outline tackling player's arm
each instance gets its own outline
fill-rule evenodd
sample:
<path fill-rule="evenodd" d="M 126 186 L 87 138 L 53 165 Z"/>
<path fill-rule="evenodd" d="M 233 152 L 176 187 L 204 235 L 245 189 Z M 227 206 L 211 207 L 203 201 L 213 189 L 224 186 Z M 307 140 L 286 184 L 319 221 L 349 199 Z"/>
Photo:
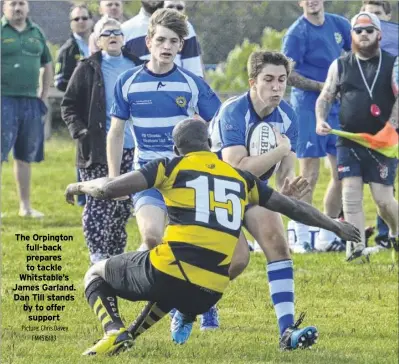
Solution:
<path fill-rule="evenodd" d="M 394 94 L 396 98 L 389 120 L 389 122 L 394 128 L 398 130 L 399 124 L 399 96 L 398 98 L 399 90 L 399 64 L 398 57 L 396 57 L 396 58 L 393 69 L 392 76 L 392 89 Z"/>
<path fill-rule="evenodd" d="M 311 226 L 316 226 L 333 232 L 344 240 L 359 242 L 361 239 L 360 233 L 358 229 L 352 225 L 346 222 L 342 222 L 332 219 L 312 206 L 302 201 L 292 199 L 275 191 L 257 179 L 253 178 L 252 187 L 249 192 L 249 203 L 254 203 L 276 212 L 283 214 L 293 220 Z"/>
<path fill-rule="evenodd" d="M 65 193 L 65 197 L 67 202 L 73 205 L 75 195 L 87 194 L 97 199 L 112 199 L 132 194 L 153 187 L 161 188 L 165 178 L 165 171 L 167 160 L 163 159 L 158 159 L 148 163 L 144 167 L 139 170 L 127 173 L 117 177 L 105 177 L 83 182 L 73 183 L 67 186 Z"/>
<path fill-rule="evenodd" d="M 319 135 L 326 135 L 330 132 L 331 128 L 327 122 L 327 119 L 332 106 L 338 94 L 338 62 L 336 59 L 331 65 L 329 69 L 326 82 L 321 93 L 316 102 L 316 106 L 315 110 L 317 123 L 316 130 Z"/>

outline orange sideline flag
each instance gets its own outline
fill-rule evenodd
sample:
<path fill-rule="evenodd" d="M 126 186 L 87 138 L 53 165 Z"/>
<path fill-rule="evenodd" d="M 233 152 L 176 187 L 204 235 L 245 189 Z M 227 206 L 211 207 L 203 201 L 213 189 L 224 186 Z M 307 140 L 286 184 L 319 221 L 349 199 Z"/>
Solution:
<path fill-rule="evenodd" d="M 331 131 L 332 134 L 349 139 L 361 145 L 374 150 L 388 157 L 393 158 L 399 158 L 399 136 L 395 129 L 391 124 L 387 122 L 382 130 L 381 130 L 375 135 L 364 133 L 353 133 L 341 131 L 333 129 Z"/>

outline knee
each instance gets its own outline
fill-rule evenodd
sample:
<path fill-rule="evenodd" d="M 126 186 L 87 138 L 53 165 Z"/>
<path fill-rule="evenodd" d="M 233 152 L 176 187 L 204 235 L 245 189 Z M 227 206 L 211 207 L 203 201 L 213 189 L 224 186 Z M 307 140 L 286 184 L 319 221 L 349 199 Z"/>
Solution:
<path fill-rule="evenodd" d="M 264 234 L 264 239 L 258 242 L 267 253 L 267 257 L 272 255 L 268 253 L 273 252 L 273 259 L 280 258 L 286 258 L 290 256 L 289 246 L 288 245 L 287 240 L 285 236 L 282 232 L 279 231 L 269 232 L 266 234 Z"/>
<path fill-rule="evenodd" d="M 161 234 L 159 234 L 155 232 L 145 232 L 142 237 L 142 242 L 147 245 L 147 246 L 150 250 L 155 247 L 161 242 L 162 238 Z"/>
<path fill-rule="evenodd" d="M 342 184 L 341 180 L 339 178 L 337 171 L 333 171 L 335 172 L 331 174 L 331 179 L 332 181 L 336 186 L 341 188 Z"/>
<path fill-rule="evenodd" d="M 100 277 L 97 271 L 97 268 L 95 263 L 94 265 L 89 268 L 84 277 L 84 284 L 85 290 L 90 284 L 90 283 L 94 281 L 95 279 Z"/>
<path fill-rule="evenodd" d="M 377 197 L 376 199 L 375 197 L 375 202 L 379 210 L 387 210 L 390 204 L 390 201 L 386 198 Z"/>
<path fill-rule="evenodd" d="M 363 205 L 362 198 L 361 194 L 357 191 L 356 191 L 349 189 L 344 189 L 342 193 L 342 199 L 343 209 L 345 213 L 356 214 L 354 213 L 359 213 L 363 211 Z"/>
<path fill-rule="evenodd" d="M 316 186 L 318 179 L 319 174 L 317 170 L 311 169 L 305 169 L 303 175 L 303 177 L 305 177 L 309 184 L 312 189 Z"/>
<path fill-rule="evenodd" d="M 15 159 L 14 161 L 16 165 L 20 167 L 29 166 L 30 164 L 30 163 L 19 159 Z"/>
<path fill-rule="evenodd" d="M 244 253 L 244 252 L 237 257 L 235 257 L 234 261 L 233 259 L 229 268 L 229 276 L 230 280 L 233 280 L 243 272 L 248 265 L 250 259 L 249 255 L 249 251 Z"/>

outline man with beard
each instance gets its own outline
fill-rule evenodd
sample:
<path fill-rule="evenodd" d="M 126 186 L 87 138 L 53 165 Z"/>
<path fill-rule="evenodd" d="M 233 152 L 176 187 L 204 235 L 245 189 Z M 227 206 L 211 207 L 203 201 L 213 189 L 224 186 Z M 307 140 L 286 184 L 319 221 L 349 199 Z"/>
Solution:
<path fill-rule="evenodd" d="M 395 56 L 398 56 L 399 50 L 399 37 L 398 39 L 399 24 L 391 22 L 391 6 L 389 1 L 365 0 L 363 2 L 362 11 L 366 11 L 374 14 L 381 20 L 381 28 L 382 38 L 380 44 L 381 49 Z M 383 247 L 390 248 L 391 246 L 389 239 L 389 227 L 379 215 L 377 215 L 376 223 L 378 231 L 378 233 L 375 238 L 375 242 Z"/>
<path fill-rule="evenodd" d="M 122 30 L 125 35 L 126 49 L 137 57 L 143 60 L 150 60 L 150 53 L 146 45 L 145 39 L 147 32 L 150 17 L 156 10 L 164 7 L 164 1 L 141 1 L 142 6 L 138 15 L 122 24 Z M 191 24 L 187 21 L 189 32 L 184 39 L 183 47 L 182 48 L 177 55 L 174 61 L 177 65 L 194 74 L 200 77 L 203 77 L 203 70 L 201 61 L 199 44 L 195 33 Z"/>
<path fill-rule="evenodd" d="M 341 186 L 336 173 L 336 137 L 332 135 L 321 137 L 315 133 L 316 120 L 315 113 L 315 104 L 327 75 L 328 69 L 332 62 L 340 56 L 343 50 L 350 51 L 350 24 L 346 19 L 338 15 L 325 13 L 323 0 L 303 0 L 298 3 L 303 9 L 304 13 L 288 30 L 283 42 L 283 53 L 295 62 L 294 70 L 288 79 L 288 84 L 293 86 L 291 94 L 291 103 L 298 118 L 298 139 L 296 151 L 300 164 L 300 174 L 309 181 L 312 191 L 302 199 L 311 204 L 314 190 L 318 180 L 320 165 L 320 159 L 327 156 L 331 166 L 331 179 L 324 198 L 324 213 L 333 218 L 337 218 L 341 209 Z M 325 251 L 344 250 L 343 246 L 332 233 L 322 229 L 315 243 L 316 250 Z M 294 252 L 303 253 L 311 250 L 309 227 L 295 222 L 295 230 L 297 242 L 293 247 Z M 338 127 L 339 122 L 338 117 L 339 108 L 337 102 L 335 102 L 328 117 L 329 123 L 334 127 Z"/>
<path fill-rule="evenodd" d="M 331 127 L 327 122 L 327 116 L 335 99 L 338 94 L 341 102 L 340 123 L 342 130 L 354 133 L 364 133 L 375 134 L 383 128 L 386 122 L 390 123 L 394 128 L 398 128 L 398 58 L 380 49 L 381 31 L 380 21 L 376 15 L 366 12 L 361 12 L 352 19 L 352 52 L 340 58 L 331 65 L 326 83 L 316 104 L 317 126 L 317 134 L 325 136 L 330 132 Z M 397 247 L 398 239 L 398 204 L 393 195 L 393 187 L 397 166 L 397 159 L 389 158 L 369 148 L 364 147 L 346 139 L 338 138 L 337 149 L 338 176 L 342 181 L 342 202 L 346 220 L 354 225 L 364 234 L 364 213 L 362 204 L 364 183 L 368 183 L 379 213 L 389 227 L 389 238 L 392 245 Z M 347 256 L 348 260 L 379 250 L 379 247 L 365 248 L 365 239 L 363 234 L 361 243 L 357 245 L 347 243 Z"/>

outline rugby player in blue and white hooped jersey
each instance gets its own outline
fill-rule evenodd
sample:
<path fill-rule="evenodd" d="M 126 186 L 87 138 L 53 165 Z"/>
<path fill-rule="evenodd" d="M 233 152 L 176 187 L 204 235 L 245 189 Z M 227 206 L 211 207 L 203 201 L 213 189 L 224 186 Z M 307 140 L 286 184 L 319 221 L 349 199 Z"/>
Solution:
<path fill-rule="evenodd" d="M 139 168 L 148 162 L 157 158 L 174 156 L 172 134 L 173 128 L 180 121 L 198 115 L 205 121 L 210 121 L 220 106 L 221 102 L 217 96 L 203 79 L 175 65 L 174 60 L 178 51 L 182 49 L 184 38 L 188 32 L 186 16 L 175 10 L 165 9 L 159 9 L 150 18 L 146 43 L 150 53 L 150 58 L 149 62 L 126 72 L 118 78 L 115 88 L 115 98 L 111 113 L 112 117 L 110 130 L 107 139 L 107 155 L 110 177 L 118 176 L 123 142 L 123 133 L 126 120 L 131 119 L 136 148 L 135 155 L 135 168 Z M 167 215 L 167 211 L 162 195 L 154 188 L 135 194 L 133 201 L 136 219 L 143 245 L 150 249 L 161 243 Z"/>
<path fill-rule="evenodd" d="M 164 1 L 141 1 L 142 5 L 139 14 L 122 24 L 122 29 L 125 35 L 125 47 L 133 54 L 142 60 L 150 60 L 150 53 L 145 40 L 148 28 L 150 16 L 158 9 L 162 8 L 164 5 Z M 187 20 L 188 32 L 184 39 L 184 43 L 182 48 L 175 57 L 174 62 L 179 66 L 193 73 L 198 76 L 203 77 L 203 67 L 201 61 L 199 43 L 193 27 Z"/>
<path fill-rule="evenodd" d="M 320 164 L 320 158 L 327 156 L 331 166 L 331 179 L 324 200 L 324 213 L 331 217 L 337 218 L 341 210 L 341 187 L 336 170 L 336 137 L 332 135 L 321 137 L 316 134 L 315 129 L 316 124 L 315 109 L 315 104 L 327 76 L 328 70 L 332 62 L 340 56 L 343 50 L 347 51 L 351 50 L 351 42 L 350 25 L 347 19 L 337 15 L 325 13 L 323 0 L 303 0 L 298 2 L 305 13 L 293 23 L 288 30 L 283 40 L 282 52 L 296 63 L 287 83 L 293 86 L 291 94 L 291 103 L 298 116 L 298 133 L 297 154 L 300 164 L 300 174 L 309 181 L 313 191 L 302 199 L 311 204 L 315 187 L 318 179 Z M 294 251 L 299 252 L 311 251 L 309 226 L 297 223 L 295 227 L 297 239 L 297 243 L 294 247 Z M 335 235 L 322 229 L 314 246 L 319 250 L 344 250 L 340 243 L 335 241 Z M 330 113 L 328 122 L 334 129 L 339 127 L 338 115 L 339 111 L 338 102 L 336 102 Z"/>
<path fill-rule="evenodd" d="M 296 115 L 292 108 L 283 100 L 291 67 L 289 59 L 281 53 L 260 51 L 252 53 L 248 61 L 248 71 L 250 90 L 243 95 L 227 100 L 222 106 L 212 121 L 210 128 L 210 133 L 212 141 L 212 151 L 220 153 L 223 160 L 235 167 L 250 172 L 259 178 L 267 173 L 273 166 L 280 162 L 280 166 L 276 173 L 276 179 L 277 187 L 282 190 L 294 188 L 298 180 L 295 177 L 295 149 L 297 141 L 297 124 Z M 281 347 L 288 347 L 292 344 L 289 338 L 291 334 L 297 330 L 300 322 L 294 325 L 294 294 L 293 263 L 291 259 L 282 219 L 280 214 L 258 206 L 251 206 L 245 213 L 245 226 L 258 242 L 266 256 L 268 263 L 266 267 L 269 283 L 270 293 L 278 321 Z M 274 127 L 277 139 L 277 147 L 270 152 L 257 156 L 249 156 L 247 149 L 247 137 L 251 126 L 262 121 L 269 123 Z M 249 255 L 248 248 L 243 250 L 241 239 L 239 243 L 241 247 L 239 254 Z M 234 269 L 234 257 L 229 268 Z"/>

